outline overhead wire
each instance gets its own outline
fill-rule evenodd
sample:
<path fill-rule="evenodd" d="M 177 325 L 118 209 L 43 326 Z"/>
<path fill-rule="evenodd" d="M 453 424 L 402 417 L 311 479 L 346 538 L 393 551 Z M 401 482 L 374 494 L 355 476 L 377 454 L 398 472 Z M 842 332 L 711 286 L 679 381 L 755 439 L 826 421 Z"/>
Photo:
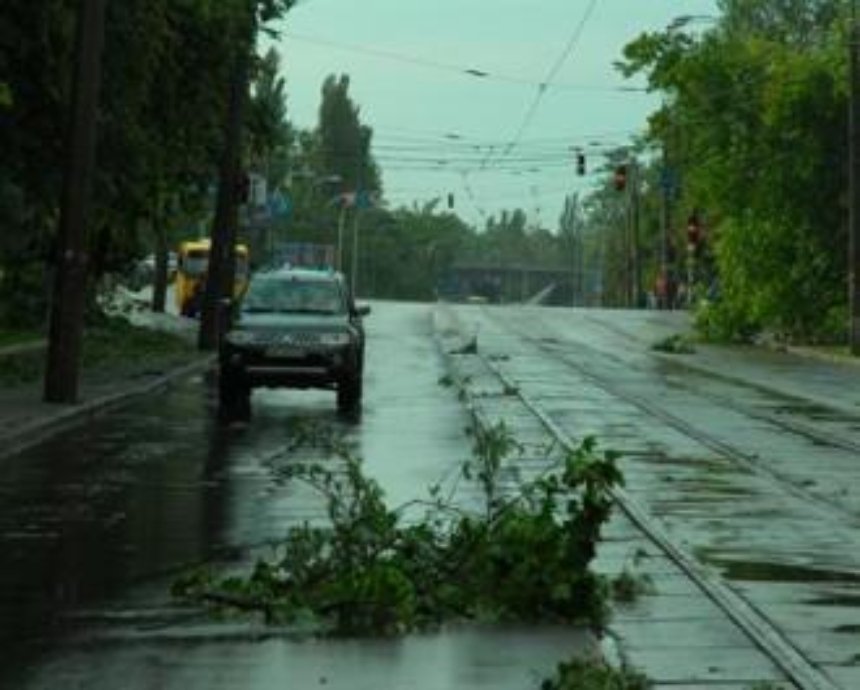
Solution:
<path fill-rule="evenodd" d="M 536 94 L 512 140 L 506 145 L 500 157 L 503 158 L 507 155 L 518 145 L 534 118 L 549 86 L 561 68 L 578 45 L 585 28 L 592 15 L 597 4 L 597 0 L 590 0 L 585 11 L 564 49 L 549 70 L 545 79 L 538 86 Z M 489 156 L 482 164 L 484 168 L 493 159 Z"/>
<path fill-rule="evenodd" d="M 540 82 L 531 79 L 494 72 L 473 66 L 457 65 L 436 60 L 363 45 L 342 42 L 288 31 L 281 34 L 285 38 L 313 45 L 317 45 L 362 54 L 380 59 L 390 60 L 427 68 L 451 72 L 474 78 L 527 86 L 546 86 L 546 81 Z M 552 85 L 554 89 L 567 91 L 617 93 L 642 93 L 648 90 L 644 87 L 621 85 L 607 86 L 580 84 L 561 83 Z"/>

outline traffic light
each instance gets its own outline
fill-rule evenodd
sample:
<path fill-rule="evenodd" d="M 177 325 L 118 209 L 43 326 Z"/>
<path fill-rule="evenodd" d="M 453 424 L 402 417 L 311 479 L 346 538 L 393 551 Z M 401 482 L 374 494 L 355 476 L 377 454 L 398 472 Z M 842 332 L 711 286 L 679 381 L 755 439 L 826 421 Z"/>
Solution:
<path fill-rule="evenodd" d="M 698 210 L 694 210 L 688 217 L 687 226 L 688 251 L 694 255 L 698 255 L 699 253 L 703 237 L 702 226 Z"/>
<path fill-rule="evenodd" d="M 618 191 L 625 191 L 627 184 L 627 165 L 623 164 L 616 166 L 613 180 L 614 188 Z"/>
<path fill-rule="evenodd" d="M 455 204 L 455 200 L 454 195 L 453 193 L 448 193 L 447 198 L 447 205 L 448 209 L 453 209 Z"/>
<path fill-rule="evenodd" d="M 582 176 L 586 175 L 586 159 L 584 153 L 578 152 L 576 156 L 576 169 L 577 175 Z"/>

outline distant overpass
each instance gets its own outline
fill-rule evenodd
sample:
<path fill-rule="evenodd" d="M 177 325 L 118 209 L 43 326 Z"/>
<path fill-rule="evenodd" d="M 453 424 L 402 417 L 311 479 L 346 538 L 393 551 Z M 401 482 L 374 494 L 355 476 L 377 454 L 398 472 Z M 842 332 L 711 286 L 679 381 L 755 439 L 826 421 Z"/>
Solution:
<path fill-rule="evenodd" d="M 437 286 L 439 296 L 447 299 L 462 300 L 472 297 L 480 297 L 494 303 L 525 303 L 538 296 L 543 297 L 539 301 L 544 304 L 573 305 L 575 295 L 577 304 L 596 304 L 598 296 L 588 289 L 584 300 L 580 293 L 577 277 L 569 270 L 522 264 L 501 265 L 477 262 L 462 262 L 456 264 L 442 277 Z"/>

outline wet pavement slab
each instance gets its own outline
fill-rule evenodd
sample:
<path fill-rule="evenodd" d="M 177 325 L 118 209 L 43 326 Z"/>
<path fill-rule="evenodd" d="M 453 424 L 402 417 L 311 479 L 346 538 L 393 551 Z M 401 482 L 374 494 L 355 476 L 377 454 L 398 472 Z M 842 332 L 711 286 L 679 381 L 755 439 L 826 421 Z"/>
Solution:
<path fill-rule="evenodd" d="M 595 435 L 600 442 L 626 454 L 621 463 L 630 497 L 656 519 L 671 539 L 757 610 L 834 688 L 860 688 L 860 614 L 856 589 L 860 566 L 860 465 L 856 448 L 860 416 L 853 409 L 860 396 L 860 370 L 768 352 L 706 348 L 692 356 L 655 355 L 649 347 L 660 337 L 679 331 L 678 317 L 554 309 L 457 307 L 455 316 L 464 332 L 478 333 L 479 349 L 574 439 Z M 635 660 L 662 682 L 687 682 L 638 649 L 639 642 L 673 637 L 658 632 L 667 613 L 691 609 L 685 600 L 684 605 L 647 605 L 642 626 L 649 631 L 631 639 Z M 679 628 L 678 639 L 687 644 L 693 631 Z M 759 666 L 742 664 L 736 672 L 743 676 Z M 671 613 L 672 625 L 682 625 L 683 614 Z M 720 683 L 740 680 L 717 674 Z M 707 635 L 697 647 L 711 647 Z M 710 682 L 706 673 L 695 682 Z"/>
<path fill-rule="evenodd" d="M 787 681 L 785 674 L 716 603 L 695 584 L 677 563 L 661 552 L 623 512 L 616 511 L 604 534 L 595 565 L 597 571 L 611 577 L 626 574 L 644 587 L 632 602 L 615 604 L 606 642 L 616 645 L 622 661 L 645 672 L 658 687 L 720 688 L 738 690 L 766 681 L 774 688 L 796 687 Z M 555 419 L 563 408 L 565 428 L 579 439 L 592 433 L 589 417 L 601 425 L 597 437 L 604 446 L 642 452 L 642 433 L 630 425 L 638 411 L 599 391 L 591 395 L 593 387 L 533 355 L 505 329 L 490 321 L 477 321 L 478 327 L 464 326 L 463 320 L 480 319 L 481 311 L 440 309 L 440 331 L 479 331 L 479 349 L 502 370 L 515 372 L 515 384 L 537 395 Z M 451 357 L 457 376 L 473 394 L 469 401 L 488 424 L 503 420 L 518 438 L 529 438 L 536 451 L 553 443 L 544 425 L 513 395 L 499 389 L 498 380 L 481 357 Z M 527 453 L 516 461 L 521 473 L 532 472 L 536 474 L 558 458 L 541 452 L 532 457 Z M 654 435 L 668 450 L 672 445 L 674 437 Z M 637 486 L 637 477 L 627 477 L 628 490 Z M 455 350 L 453 337 L 447 349 Z"/>

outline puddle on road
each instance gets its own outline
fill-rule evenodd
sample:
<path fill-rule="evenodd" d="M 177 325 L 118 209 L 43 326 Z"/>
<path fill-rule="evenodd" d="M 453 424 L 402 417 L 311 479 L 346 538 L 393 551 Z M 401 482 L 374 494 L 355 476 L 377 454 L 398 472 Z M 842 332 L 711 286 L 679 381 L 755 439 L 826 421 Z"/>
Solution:
<path fill-rule="evenodd" d="M 718 556 L 705 549 L 697 550 L 697 556 L 704 561 L 721 569 L 723 576 L 730 580 L 752 582 L 795 583 L 839 583 L 860 584 L 860 573 L 826 569 L 800 565 L 761 561 L 733 561 Z"/>
<path fill-rule="evenodd" d="M 784 405 L 774 406 L 767 408 L 772 412 L 779 415 L 802 417 L 812 421 L 822 421 L 842 423 L 846 423 L 854 421 L 854 419 L 825 406 L 812 403 L 800 403 Z"/>
<path fill-rule="evenodd" d="M 642 462 L 662 467 L 676 467 L 699 470 L 714 474 L 726 475 L 749 474 L 747 470 L 740 468 L 724 459 L 713 457 L 700 457 L 642 453 L 631 453 L 625 454 L 625 457 L 635 457 L 637 462 Z"/>
<path fill-rule="evenodd" d="M 860 594 L 845 594 L 840 595 L 816 597 L 808 599 L 803 602 L 810 605 L 831 607 L 847 607 L 860 608 Z"/>
<path fill-rule="evenodd" d="M 134 644 L 111 644 L 110 637 L 74 647 L 32 669 L 21 669 L 8 687 L 17 690 L 52 690 L 59 687 L 85 687 L 89 690 L 141 690 L 158 687 L 162 690 L 226 689 L 265 690 L 324 687 L 330 690 L 377 690 L 381 688 L 488 690 L 517 690 L 539 686 L 542 679 L 549 676 L 560 661 L 594 654 L 594 642 L 586 631 L 566 627 L 476 626 L 392 639 L 312 639 L 300 641 L 230 634 L 208 628 L 198 637 L 189 626 L 184 637 L 182 628 L 140 636 Z"/>

